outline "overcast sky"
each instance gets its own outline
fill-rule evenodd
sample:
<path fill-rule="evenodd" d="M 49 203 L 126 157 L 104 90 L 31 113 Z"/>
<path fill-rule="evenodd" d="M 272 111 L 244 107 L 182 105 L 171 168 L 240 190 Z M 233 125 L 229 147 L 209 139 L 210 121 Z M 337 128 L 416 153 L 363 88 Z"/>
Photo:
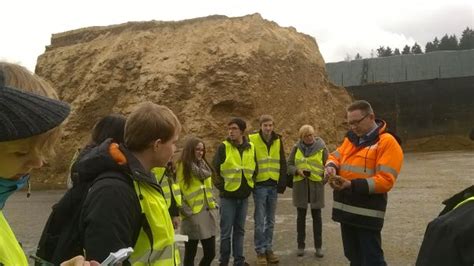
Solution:
<path fill-rule="evenodd" d="M 425 44 L 436 36 L 440 38 L 446 33 L 455 34 L 459 39 L 463 30 L 467 27 L 474 28 L 474 0 L 404 0 L 392 1 L 364 0 L 354 1 L 328 0 L 324 1 L 316 0 L 301 1 L 295 0 L 280 1 L 276 0 L 187 0 L 128 0 L 74 0 L 4 0 L 0 6 L 0 59 L 21 64 L 34 71 L 37 57 L 44 52 L 45 46 L 50 44 L 51 34 L 91 26 L 102 26 L 123 23 L 129 21 L 145 21 L 152 20 L 173 21 L 213 15 L 241 16 L 259 12 L 265 19 L 275 21 L 281 26 L 293 26 L 299 31 L 315 37 L 319 46 L 320 51 L 326 62 L 342 61 L 348 55 L 352 57 L 358 52 L 364 57 L 370 57 L 371 51 L 382 45 L 402 49 L 405 44 L 412 45 L 417 41 L 424 50 Z"/>

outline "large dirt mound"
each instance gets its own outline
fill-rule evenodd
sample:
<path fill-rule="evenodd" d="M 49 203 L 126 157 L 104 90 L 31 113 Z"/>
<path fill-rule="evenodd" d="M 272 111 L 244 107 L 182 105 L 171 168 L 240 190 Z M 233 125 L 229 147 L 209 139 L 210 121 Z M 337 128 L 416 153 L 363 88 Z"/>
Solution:
<path fill-rule="evenodd" d="M 74 150 L 87 141 L 91 127 L 99 118 L 112 112 L 127 114 L 140 102 L 149 101 L 169 106 L 183 123 L 184 131 L 182 135 L 193 134 L 203 138 L 210 149 L 209 157 L 217 144 L 226 136 L 226 123 L 231 116 L 241 116 L 249 122 L 250 131 L 258 129 L 257 117 L 265 113 L 273 115 L 276 121 L 276 129 L 284 136 L 287 152 L 296 139 L 299 126 L 310 123 L 332 148 L 341 139 L 344 132 L 341 123 L 345 116 L 344 107 L 351 99 L 345 90 L 330 83 L 325 70 L 325 64 L 314 38 L 298 32 L 293 28 L 283 28 L 273 22 L 265 20 L 258 14 L 241 17 L 231 18 L 223 16 L 213 16 L 176 22 L 131 22 L 118 25 L 80 29 L 52 35 L 51 44 L 38 59 L 36 73 L 53 83 L 62 99 L 72 104 L 73 111 L 65 127 L 65 135 L 58 149 L 59 156 L 42 173 L 44 183 L 62 183 Z"/>

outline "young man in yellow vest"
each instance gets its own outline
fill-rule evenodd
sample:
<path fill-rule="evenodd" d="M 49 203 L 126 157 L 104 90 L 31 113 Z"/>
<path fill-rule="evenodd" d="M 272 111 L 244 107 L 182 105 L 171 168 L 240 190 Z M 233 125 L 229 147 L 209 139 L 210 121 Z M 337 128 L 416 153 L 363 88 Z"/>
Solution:
<path fill-rule="evenodd" d="M 257 255 L 257 265 L 267 265 L 267 263 L 279 263 L 279 258 L 273 253 L 272 246 L 273 232 L 275 220 L 275 215 L 277 200 L 277 193 L 283 193 L 286 187 L 286 174 L 287 170 L 285 154 L 282 141 L 280 135 L 274 132 L 274 124 L 273 117 L 269 115 L 262 115 L 259 119 L 260 127 L 259 131 L 249 135 L 250 142 L 254 144 L 256 152 L 257 163 L 259 171 L 256 177 L 255 188 L 253 193 L 255 205 L 254 217 L 255 225 L 254 238 L 255 248 Z"/>
<path fill-rule="evenodd" d="M 178 120 L 171 110 L 164 106 L 147 102 L 142 104 L 128 116 L 125 127 L 124 145 L 120 145 L 106 141 L 98 146 L 77 163 L 79 175 L 100 175 L 90 189 L 83 206 L 80 222 L 80 231 L 83 238 L 83 247 L 86 258 L 103 261 L 109 254 L 123 248 L 133 247 L 134 251 L 123 265 L 177 265 L 179 260 L 174 243 L 174 229 L 162 188 L 158 184 L 156 179 L 150 170 L 156 167 L 164 167 L 174 153 L 181 126 Z"/>
<path fill-rule="evenodd" d="M 238 266 L 247 265 L 243 252 L 243 246 L 245 229 L 245 220 L 247 212 L 248 198 L 253 189 L 256 170 L 256 162 L 254 145 L 248 141 L 244 134 L 246 127 L 245 121 L 239 118 L 233 118 L 228 124 L 228 138 L 219 145 L 213 161 L 213 165 L 216 172 L 215 186 L 220 190 L 220 229 L 221 233 L 220 254 L 220 265 L 228 265 L 230 260 L 231 246 L 234 259 L 234 265 Z"/>

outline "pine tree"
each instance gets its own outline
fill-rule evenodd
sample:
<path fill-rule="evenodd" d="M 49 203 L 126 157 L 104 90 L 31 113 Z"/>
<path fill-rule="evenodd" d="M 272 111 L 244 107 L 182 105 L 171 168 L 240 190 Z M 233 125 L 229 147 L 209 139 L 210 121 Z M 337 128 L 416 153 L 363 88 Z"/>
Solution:
<path fill-rule="evenodd" d="M 436 51 L 436 50 L 433 43 L 432 42 L 428 42 L 427 44 L 426 42 L 425 49 L 425 53 L 427 53 L 431 52 Z"/>
<path fill-rule="evenodd" d="M 462 32 L 462 35 L 459 42 L 459 49 L 463 50 L 468 49 L 474 49 L 474 31 L 468 27 Z"/>
<path fill-rule="evenodd" d="M 411 52 L 410 51 L 410 47 L 407 45 L 405 45 L 402 51 L 402 54 L 406 55 L 404 54 L 410 54 Z"/>
<path fill-rule="evenodd" d="M 393 53 L 393 55 L 400 55 L 400 50 L 397 48 L 396 48 Z"/>
<path fill-rule="evenodd" d="M 416 54 L 421 54 L 423 53 L 421 49 L 420 45 L 418 45 L 415 41 L 415 44 L 413 45 L 411 49 L 411 53 Z"/>
<path fill-rule="evenodd" d="M 438 49 L 441 50 L 457 50 L 458 48 L 458 43 L 457 39 L 455 35 L 448 36 L 448 34 L 445 34 L 442 38 L 439 44 Z"/>

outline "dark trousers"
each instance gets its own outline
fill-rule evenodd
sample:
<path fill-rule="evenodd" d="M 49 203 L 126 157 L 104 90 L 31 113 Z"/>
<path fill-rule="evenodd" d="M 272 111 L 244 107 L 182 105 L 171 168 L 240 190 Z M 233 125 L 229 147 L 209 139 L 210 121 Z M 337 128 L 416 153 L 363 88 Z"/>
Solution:
<path fill-rule="evenodd" d="M 315 248 L 322 248 L 322 226 L 321 209 L 311 209 L 311 213 L 312 217 L 314 244 Z M 306 215 L 307 209 L 303 208 L 297 208 L 297 241 L 299 249 L 305 249 L 305 239 Z"/>
<path fill-rule="evenodd" d="M 194 259 L 196 255 L 198 244 L 199 241 L 201 241 L 202 246 L 203 250 L 203 257 L 200 262 L 198 266 L 210 266 L 215 256 L 215 237 L 213 237 L 206 239 L 201 240 L 189 240 L 188 242 L 185 242 L 185 252 L 183 266 L 194 266 Z"/>
<path fill-rule="evenodd" d="M 373 266 L 386 265 L 382 248 L 381 247 L 381 230 L 372 230 L 353 226 L 341 223 L 341 232 L 345 256 L 350 262 L 350 266 Z"/>

